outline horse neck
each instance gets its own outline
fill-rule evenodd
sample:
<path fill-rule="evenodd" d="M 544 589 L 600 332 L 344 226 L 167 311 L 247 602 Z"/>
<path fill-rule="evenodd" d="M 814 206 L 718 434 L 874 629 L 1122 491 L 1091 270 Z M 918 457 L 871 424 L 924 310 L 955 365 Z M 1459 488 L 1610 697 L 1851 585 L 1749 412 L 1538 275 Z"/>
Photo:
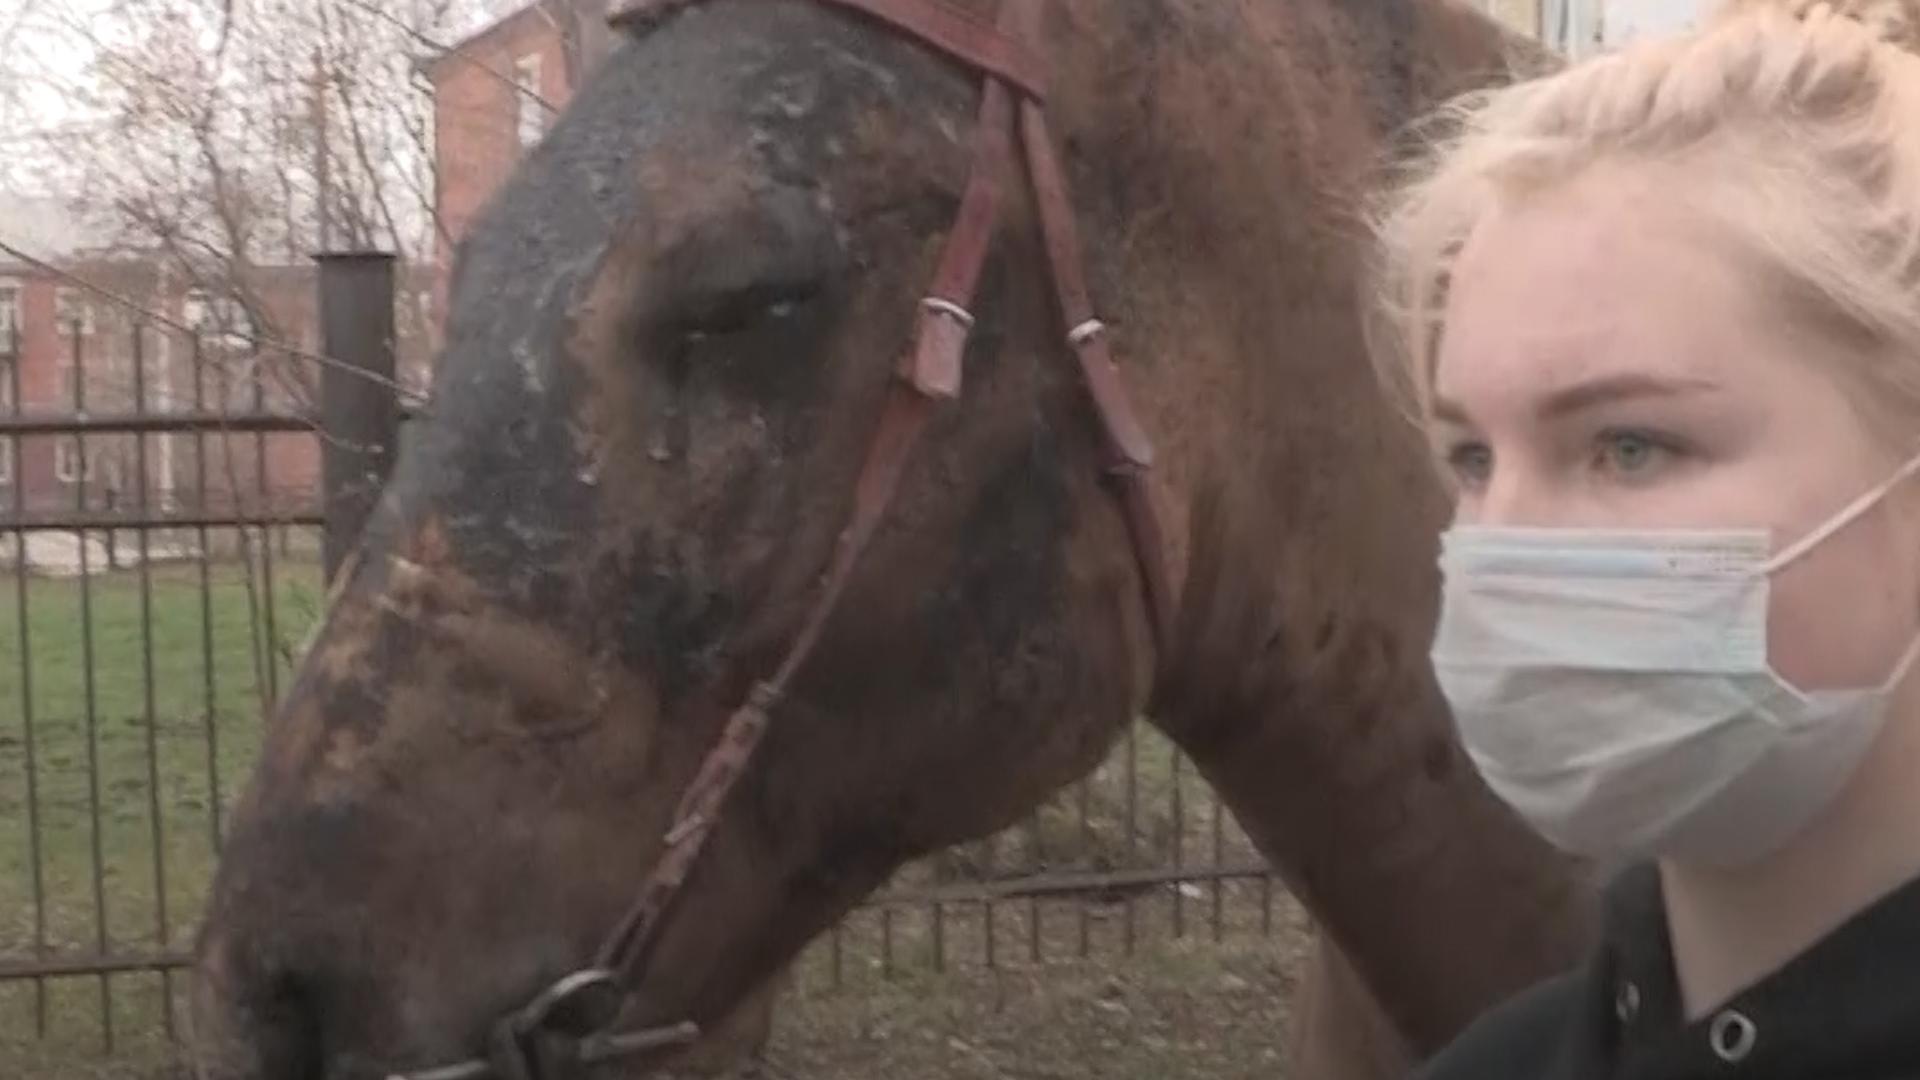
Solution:
<path fill-rule="evenodd" d="M 1572 960 L 1586 936 L 1582 890 L 1565 865 L 1496 805 L 1459 752 L 1425 658 L 1437 596 L 1434 545 L 1446 509 L 1419 439 L 1378 390 L 1360 338 L 1362 219 L 1354 197 L 1376 177 L 1387 134 L 1466 81 L 1502 70 L 1510 41 L 1453 5 L 1126 1 L 1108 4 L 1087 38 L 1106 47 L 1099 64 L 1073 68 L 1057 100 L 1073 140 L 1097 293 L 1112 300 L 1124 370 L 1160 451 L 1153 482 L 1182 582 L 1182 613 L 1155 717 L 1208 777 L 1261 848 L 1330 929 L 1416 1049 L 1429 1049 L 1481 1008 Z M 1405 920 L 1399 898 L 1417 894 L 1434 919 Z M 1497 939 L 1475 932 L 1428 934 L 1428 926 L 1498 928 Z M 1069 0 L 1070 15 L 1093 18 L 1090 0 Z"/>

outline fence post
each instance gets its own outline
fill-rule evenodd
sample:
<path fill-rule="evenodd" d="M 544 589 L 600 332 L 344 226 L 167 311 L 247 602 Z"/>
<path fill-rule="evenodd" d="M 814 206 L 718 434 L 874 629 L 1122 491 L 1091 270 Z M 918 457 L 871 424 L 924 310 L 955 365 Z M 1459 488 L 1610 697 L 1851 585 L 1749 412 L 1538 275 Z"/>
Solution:
<path fill-rule="evenodd" d="M 394 255 L 383 251 L 318 253 L 318 297 L 322 353 L 344 366 L 328 365 L 322 372 L 321 395 L 323 516 L 322 556 L 325 578 L 330 584 L 347 554 L 354 547 L 388 477 L 398 444 L 399 404 L 393 387 L 397 369 L 394 305 Z"/>

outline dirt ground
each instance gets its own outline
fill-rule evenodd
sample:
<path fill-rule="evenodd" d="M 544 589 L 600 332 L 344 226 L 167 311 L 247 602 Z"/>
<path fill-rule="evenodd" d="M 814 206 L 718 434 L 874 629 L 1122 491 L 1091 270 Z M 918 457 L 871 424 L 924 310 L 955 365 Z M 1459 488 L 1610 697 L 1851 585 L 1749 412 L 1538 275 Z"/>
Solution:
<path fill-rule="evenodd" d="M 877 1080 L 910 1077 L 932 1080 L 1095 1080 L 1281 1080 L 1285 1075 L 1285 1023 L 1298 951 L 1276 940 L 1188 941 L 1156 946 L 1153 953 L 1120 963 L 1109 957 L 1060 964 L 1047 972 L 970 972 L 898 987 L 894 993 L 791 998 L 777 1017 L 774 1039 L 759 1075 L 776 1080 Z"/>
<path fill-rule="evenodd" d="M 1176 917 L 1171 887 L 1134 898 L 1134 949 L 1126 952 L 1124 908 L 1065 905 L 1044 914 L 1038 936 L 1028 921 L 1033 909 L 1014 902 L 995 913 L 995 965 L 985 964 L 984 923 L 977 908 L 945 916 L 945 971 L 928 970 L 926 926 L 905 923 L 893 931 L 894 952 L 902 958 L 892 975 L 875 974 L 872 926 L 853 926 L 843 947 L 840 987 L 832 987 L 830 942 L 817 943 L 796 970 L 795 982 L 777 1010 L 774 1034 L 763 1061 L 739 1075 L 767 1080 L 880 1080 L 908 1076 L 928 1080 L 1282 1080 L 1285 1075 L 1286 1023 L 1309 932 L 1298 910 L 1286 897 L 1242 883 L 1227 886 L 1216 909 L 1211 889 L 1189 886 Z"/>
<path fill-rule="evenodd" d="M 764 1054 L 720 1080 L 1285 1080 L 1286 1021 L 1308 934 L 1298 910 L 1282 892 L 1242 881 L 1224 886 L 1217 906 L 1210 886 L 1189 886 L 1182 894 L 1167 885 L 1109 904 L 1001 902 L 995 906 L 990 964 L 984 913 L 979 905 L 952 905 L 935 924 L 926 908 L 859 912 L 841 931 L 837 952 L 831 937 L 816 942 L 795 966 Z M 158 1036 L 106 1058 L 93 1046 L 34 1040 L 10 1023 L 0 1027 L 0 1076 L 52 1080 L 186 1080 L 191 1074 Z"/>

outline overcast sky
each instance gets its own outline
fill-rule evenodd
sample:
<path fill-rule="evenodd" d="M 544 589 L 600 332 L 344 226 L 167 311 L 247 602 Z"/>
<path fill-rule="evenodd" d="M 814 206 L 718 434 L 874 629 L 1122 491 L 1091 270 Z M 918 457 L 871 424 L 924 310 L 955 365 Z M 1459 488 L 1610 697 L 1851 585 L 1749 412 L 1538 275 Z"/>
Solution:
<path fill-rule="evenodd" d="M 29 148 L 31 134 L 55 126 L 85 122 L 73 104 L 72 93 L 92 58 L 92 49 L 78 29 L 122 4 L 124 0 L 0 0 L 0 189 L 32 189 L 31 163 L 21 161 L 21 151 Z M 525 0 L 480 0 L 466 7 L 471 15 L 461 33 L 477 28 L 492 13 L 517 7 Z"/>
<path fill-rule="evenodd" d="M 92 49 L 77 29 L 111 8 L 115 0 L 0 0 L 0 188 L 32 187 L 30 171 L 19 156 L 30 147 L 30 135 L 45 128 L 82 121 L 73 105 L 72 92 L 92 58 Z"/>

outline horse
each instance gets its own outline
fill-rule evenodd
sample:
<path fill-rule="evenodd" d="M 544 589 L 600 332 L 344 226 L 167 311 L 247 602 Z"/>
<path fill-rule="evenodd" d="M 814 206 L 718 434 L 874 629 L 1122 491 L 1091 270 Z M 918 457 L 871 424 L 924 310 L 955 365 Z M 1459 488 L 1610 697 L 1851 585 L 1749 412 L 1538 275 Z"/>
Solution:
<path fill-rule="evenodd" d="M 353 553 L 235 808 L 196 946 L 192 1019 L 201 1074 L 222 1080 L 494 1075 L 554 1078 L 593 1064 L 636 1075 L 735 1022 L 799 950 L 910 859 L 1005 827 L 1091 768 L 1142 708 L 1189 755 L 1315 919 L 1321 943 L 1298 1020 L 1298 1076 L 1393 1076 L 1503 996 L 1574 962 L 1592 930 L 1587 882 L 1493 799 L 1464 760 L 1425 656 L 1438 596 L 1434 545 L 1447 508 L 1420 438 L 1378 391 L 1360 336 L 1367 231 L 1357 199 L 1408 122 L 1451 94 L 1509 77 L 1522 46 L 1487 18 L 1452 0 L 1017 0 L 998 14 L 962 0 L 710 0 L 646 5 L 461 241 L 431 402 Z"/>

